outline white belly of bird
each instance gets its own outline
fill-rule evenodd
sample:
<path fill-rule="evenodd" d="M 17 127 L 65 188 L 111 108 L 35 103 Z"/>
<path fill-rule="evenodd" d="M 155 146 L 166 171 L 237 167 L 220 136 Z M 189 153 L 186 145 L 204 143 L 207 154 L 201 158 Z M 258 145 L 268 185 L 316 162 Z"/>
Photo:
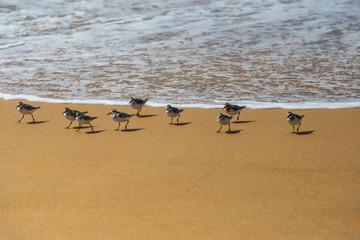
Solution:
<path fill-rule="evenodd" d="M 242 110 L 232 111 L 227 111 L 226 109 L 226 113 L 230 115 L 234 115 L 240 112 Z"/>
<path fill-rule="evenodd" d="M 230 123 L 231 119 L 225 118 L 223 119 L 218 119 L 219 124 L 224 125 L 226 125 Z"/>
<path fill-rule="evenodd" d="M 291 125 L 297 125 L 301 123 L 301 119 L 296 119 L 290 120 L 292 119 L 287 119 L 288 123 Z"/>
<path fill-rule="evenodd" d="M 170 117 L 175 117 L 179 115 L 179 113 L 172 112 L 168 112 L 167 110 L 166 114 Z"/>
<path fill-rule="evenodd" d="M 119 122 L 125 122 L 129 120 L 131 118 L 129 117 L 112 117 L 114 121 Z"/>
<path fill-rule="evenodd" d="M 89 120 L 76 118 L 77 121 L 81 124 L 88 124 L 93 120 Z"/>
<path fill-rule="evenodd" d="M 30 114 L 32 113 L 37 109 L 33 109 L 29 110 L 22 108 L 24 109 L 22 109 L 18 107 L 17 110 L 22 114 Z"/>
<path fill-rule="evenodd" d="M 131 106 L 132 108 L 137 109 L 142 109 L 140 108 L 144 107 L 145 104 L 137 105 L 139 104 L 133 104 L 132 102 Z"/>
<path fill-rule="evenodd" d="M 77 119 L 73 117 L 72 116 L 67 114 L 63 114 L 66 119 L 70 121 L 73 121 Z"/>

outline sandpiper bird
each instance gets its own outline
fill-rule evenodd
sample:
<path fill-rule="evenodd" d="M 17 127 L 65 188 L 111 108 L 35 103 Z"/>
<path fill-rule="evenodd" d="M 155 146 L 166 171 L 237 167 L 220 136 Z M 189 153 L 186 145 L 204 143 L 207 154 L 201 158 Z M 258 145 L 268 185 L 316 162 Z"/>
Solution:
<path fill-rule="evenodd" d="M 220 125 L 220 129 L 216 132 L 219 133 L 221 131 L 222 127 L 222 125 L 228 125 L 229 127 L 228 131 L 227 132 L 231 131 L 230 127 L 230 123 L 232 118 L 232 116 L 228 116 L 221 113 L 219 113 L 217 117 L 217 121 L 218 121 Z"/>
<path fill-rule="evenodd" d="M 294 126 L 294 125 L 298 125 L 297 129 L 297 133 L 298 132 L 301 125 L 302 117 L 303 119 L 304 115 L 298 115 L 291 112 L 288 112 L 286 118 L 286 119 L 291 126 L 292 124 L 293 129 L 293 133 L 295 133 Z"/>
<path fill-rule="evenodd" d="M 120 126 L 120 122 L 127 122 L 125 126 L 125 131 L 127 128 L 127 126 L 129 122 L 129 119 L 135 115 L 135 114 L 130 115 L 126 113 L 120 112 L 115 109 L 113 109 L 106 115 L 111 115 L 109 114 L 113 115 L 111 116 L 114 121 L 119 122 L 118 128 L 114 130 L 119 130 Z"/>
<path fill-rule="evenodd" d="M 149 99 L 142 100 L 144 99 L 135 98 L 131 97 L 131 99 L 129 103 L 130 105 L 131 103 L 131 107 L 138 110 L 139 111 L 135 114 L 138 116 L 140 115 L 140 110 L 141 112 L 142 107 L 144 107 L 146 103 L 148 100 Z"/>
<path fill-rule="evenodd" d="M 225 105 L 223 109 L 226 109 L 226 111 L 229 115 L 233 115 L 238 114 L 237 119 L 238 120 L 239 120 L 239 116 L 241 111 L 246 107 L 245 105 L 243 106 L 234 105 L 227 103 L 225 103 Z"/>
<path fill-rule="evenodd" d="M 179 109 L 171 106 L 172 105 L 168 105 L 167 104 L 166 113 L 171 119 L 170 125 L 171 124 L 173 123 L 173 118 L 177 116 L 178 118 L 177 117 L 177 122 L 179 122 L 180 113 L 184 111 L 183 109 Z"/>
<path fill-rule="evenodd" d="M 92 121 L 98 117 L 93 117 L 83 114 L 79 112 L 76 116 L 76 120 L 78 121 L 79 125 L 78 131 L 77 129 L 76 132 L 77 132 L 82 128 L 82 124 L 89 124 L 92 130 L 93 131 L 94 131 L 93 126 L 92 128 L 91 121 Z"/>
<path fill-rule="evenodd" d="M 32 114 L 35 111 L 41 107 L 34 107 L 30 105 L 22 103 L 23 102 L 19 102 L 16 108 L 17 108 L 18 111 L 22 114 L 23 114 L 22 118 L 21 119 L 17 121 L 17 123 L 21 123 L 20 122 L 24 117 L 25 114 L 30 114 L 32 117 L 34 123 L 35 121 L 35 120 Z"/>
<path fill-rule="evenodd" d="M 64 117 L 70 121 L 69 127 L 68 125 L 66 128 L 67 130 L 72 124 L 72 122 L 76 120 L 77 113 L 78 114 L 85 114 L 88 112 L 80 112 L 76 110 L 72 110 L 67 107 L 66 107 L 64 112 L 63 113 Z"/>

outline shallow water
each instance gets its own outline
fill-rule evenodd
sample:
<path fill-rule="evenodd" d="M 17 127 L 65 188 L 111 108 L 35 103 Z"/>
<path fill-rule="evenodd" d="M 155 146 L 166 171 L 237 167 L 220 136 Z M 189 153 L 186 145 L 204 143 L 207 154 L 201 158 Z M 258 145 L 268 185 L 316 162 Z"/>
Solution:
<path fill-rule="evenodd" d="M 0 2 L 0 97 L 7 99 L 21 98 L 57 102 L 80 102 L 114 104 L 126 104 L 131 96 L 149 98 L 152 106 L 162 106 L 170 103 L 184 106 L 211 107 L 221 106 L 225 102 L 245 104 L 253 108 L 324 108 L 360 107 L 360 0 L 277 0 L 159 1 L 147 3 L 140 1 L 97 0 L 83 1 L 29 1 Z"/>

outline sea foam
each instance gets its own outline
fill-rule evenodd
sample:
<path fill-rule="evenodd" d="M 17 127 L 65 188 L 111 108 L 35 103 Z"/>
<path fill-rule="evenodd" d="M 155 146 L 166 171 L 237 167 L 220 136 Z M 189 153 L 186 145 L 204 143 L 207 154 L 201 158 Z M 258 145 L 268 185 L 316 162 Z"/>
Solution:
<path fill-rule="evenodd" d="M 157 0 L 146 2 L 138 0 L 127 1 L 107 0 L 70 1 L 60 0 L 47 1 L 27 0 L 10 4 L 0 3 L 0 55 L 6 57 L 0 58 L 0 91 L 27 99 L 63 103 L 126 104 L 130 97 L 150 98 L 149 104 L 162 107 L 168 103 L 179 106 L 209 108 L 220 107 L 226 102 L 247 106 L 251 108 L 338 108 L 357 107 L 360 100 L 360 68 L 358 62 L 360 55 L 360 1 L 326 0 L 312 1 L 246 0 L 242 1 L 222 0 L 215 1 Z"/>
<path fill-rule="evenodd" d="M 356 108 L 360 108 L 360 101 L 356 102 L 319 102 L 285 103 L 256 102 L 249 101 L 245 101 L 241 102 L 231 102 L 231 104 L 246 105 L 247 108 L 252 109 L 318 109 L 337 109 Z M 23 94 L 16 95 L 0 93 L 0 98 L 6 100 L 25 100 L 35 102 L 43 102 L 61 104 L 89 104 L 102 105 L 121 106 L 125 106 L 130 105 L 128 101 L 85 99 L 84 100 L 78 99 L 67 100 L 59 99 L 47 98 L 29 95 L 21 95 Z M 223 108 L 225 103 L 226 102 L 220 102 L 217 104 L 205 104 L 201 103 L 193 104 L 174 104 L 170 102 L 166 103 L 156 102 L 150 100 L 147 102 L 147 106 L 156 107 L 165 107 L 169 104 L 177 107 L 184 108 L 197 108 L 210 109 Z"/>

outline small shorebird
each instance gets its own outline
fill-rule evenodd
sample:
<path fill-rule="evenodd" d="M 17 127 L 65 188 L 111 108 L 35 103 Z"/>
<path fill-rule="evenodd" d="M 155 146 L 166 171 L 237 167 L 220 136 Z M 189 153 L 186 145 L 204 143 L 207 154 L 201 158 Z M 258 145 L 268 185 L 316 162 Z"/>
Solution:
<path fill-rule="evenodd" d="M 117 129 L 115 129 L 115 131 L 119 130 L 120 126 L 120 122 L 127 122 L 125 126 L 125 131 L 127 128 L 127 126 L 129 122 L 129 119 L 135 115 L 135 114 L 130 115 L 126 113 L 120 112 L 115 109 L 113 109 L 106 115 L 111 115 L 109 114 L 113 115 L 111 116 L 114 121 L 119 122 L 119 124 Z"/>
<path fill-rule="evenodd" d="M 17 123 L 21 123 L 20 122 L 24 117 L 25 114 L 30 114 L 32 117 L 34 123 L 35 121 L 35 120 L 32 114 L 35 111 L 41 107 L 34 107 L 30 105 L 22 103 L 23 102 L 19 102 L 16 108 L 21 114 L 23 114 L 22 118 L 21 119 L 17 121 Z"/>
<path fill-rule="evenodd" d="M 295 134 L 294 125 L 298 125 L 296 133 L 297 132 L 298 132 L 301 125 L 302 117 L 303 119 L 304 115 L 298 115 L 291 112 L 288 112 L 286 118 L 286 119 L 290 125 L 292 125 L 293 130 L 293 134 L 294 132 Z"/>
<path fill-rule="evenodd" d="M 135 98 L 131 97 L 131 99 L 129 103 L 130 104 L 132 108 L 136 109 L 139 111 L 136 114 L 136 116 L 140 116 L 141 109 L 143 108 L 148 100 L 149 99 L 142 100 L 144 99 Z"/>
<path fill-rule="evenodd" d="M 78 121 L 79 125 L 78 131 L 77 129 L 76 132 L 77 132 L 82 128 L 82 124 L 89 124 L 92 130 L 93 131 L 94 131 L 93 126 L 92 128 L 91 121 L 92 121 L 98 117 L 91 117 L 87 115 L 83 114 L 79 112 L 76 116 L 76 120 Z"/>
<path fill-rule="evenodd" d="M 228 103 L 225 103 L 225 105 L 223 109 L 226 109 L 226 111 L 229 115 L 233 116 L 232 115 L 238 114 L 237 119 L 238 120 L 239 120 L 239 116 L 241 111 L 246 108 L 245 104 L 244 106 L 233 105 Z"/>
<path fill-rule="evenodd" d="M 88 111 L 84 112 L 80 112 L 76 110 L 72 110 L 67 107 L 66 107 L 64 112 L 63 113 L 64 117 L 70 121 L 69 127 L 68 125 L 66 128 L 66 129 L 70 129 L 69 128 L 76 119 L 77 114 L 86 114 L 87 112 Z"/>
<path fill-rule="evenodd" d="M 221 131 L 222 127 L 222 125 L 228 125 L 229 127 L 228 131 L 227 132 L 231 131 L 230 126 L 231 121 L 232 117 L 233 116 L 228 116 L 221 113 L 219 113 L 217 117 L 217 121 L 218 121 L 220 125 L 220 129 L 216 132 L 219 133 Z"/>
<path fill-rule="evenodd" d="M 171 106 L 172 105 L 167 105 L 166 112 L 166 113 L 171 119 L 170 125 L 171 124 L 173 123 L 173 118 L 177 116 L 177 122 L 179 122 L 180 113 L 184 111 L 183 109 L 179 109 Z"/>

